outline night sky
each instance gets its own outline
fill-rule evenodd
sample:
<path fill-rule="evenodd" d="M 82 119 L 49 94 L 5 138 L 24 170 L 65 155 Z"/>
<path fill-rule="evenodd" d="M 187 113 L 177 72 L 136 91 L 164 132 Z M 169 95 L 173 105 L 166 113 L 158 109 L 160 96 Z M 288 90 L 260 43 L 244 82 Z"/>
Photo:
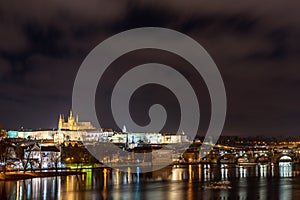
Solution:
<path fill-rule="evenodd" d="M 200 43 L 211 56 L 218 67 L 223 78 L 227 94 L 228 106 L 226 123 L 222 135 L 231 135 L 250 136 L 257 135 L 274 136 L 289 135 L 300 136 L 300 70 L 299 66 L 300 56 L 300 2 L 291 0 L 283 1 L 231 1 L 194 1 L 190 0 L 184 1 L 175 0 L 159 1 L 152 1 L 142 0 L 138 1 L 114 0 L 101 1 L 91 0 L 84 1 L 74 0 L 61 1 L 57 0 L 45 1 L 29 0 L 23 3 L 14 0 L 0 2 L 0 122 L 5 129 L 34 128 L 56 128 L 58 117 L 60 113 L 67 115 L 72 105 L 72 90 L 77 71 L 85 58 L 92 49 L 102 41 L 113 35 L 131 28 L 150 26 L 155 26 L 173 29 L 186 34 Z M 139 58 L 158 56 L 158 60 L 168 63 L 168 58 L 176 64 L 171 55 L 160 56 L 165 52 L 146 52 L 142 53 L 136 52 Z M 123 58 L 122 62 L 116 62 L 115 66 L 122 64 L 127 65 L 131 62 L 140 63 L 135 59 Z M 204 108 L 204 116 L 210 114 L 205 109 L 210 106 L 208 102 L 200 103 Z M 104 125 L 108 128 L 116 129 L 108 120 Z M 97 102 L 97 111 L 101 112 L 102 103 Z M 141 109 L 137 94 L 137 110 Z M 138 118 L 140 113 L 133 110 L 133 114 Z M 98 97 L 102 91 L 97 91 Z"/>

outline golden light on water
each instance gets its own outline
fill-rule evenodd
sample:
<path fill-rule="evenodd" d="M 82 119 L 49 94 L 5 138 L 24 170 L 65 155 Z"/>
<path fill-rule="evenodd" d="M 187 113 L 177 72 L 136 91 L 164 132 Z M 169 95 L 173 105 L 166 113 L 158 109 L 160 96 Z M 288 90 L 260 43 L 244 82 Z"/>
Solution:
<path fill-rule="evenodd" d="M 131 183 L 131 171 L 130 167 L 128 167 L 128 173 L 127 171 L 128 174 L 128 178 L 127 176 L 128 180 L 128 184 Z"/>
<path fill-rule="evenodd" d="M 191 182 L 193 178 L 192 175 L 193 174 L 192 165 L 189 165 L 189 170 L 188 168 L 189 172 L 189 181 Z"/>

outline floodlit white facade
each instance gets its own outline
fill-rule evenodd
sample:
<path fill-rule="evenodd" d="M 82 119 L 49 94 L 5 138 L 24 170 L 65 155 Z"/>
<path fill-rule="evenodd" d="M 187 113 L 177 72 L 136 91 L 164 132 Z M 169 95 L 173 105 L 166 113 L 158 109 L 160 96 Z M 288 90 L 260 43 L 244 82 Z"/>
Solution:
<path fill-rule="evenodd" d="M 134 133 L 128 132 L 125 126 L 123 128 L 123 132 L 115 132 L 111 129 L 97 129 L 89 122 L 78 122 L 78 115 L 75 120 L 71 111 L 67 121 L 65 121 L 63 115 L 60 115 L 58 123 L 58 130 L 32 130 L 10 131 L 8 133 L 8 137 L 13 138 L 20 138 L 42 140 L 53 140 L 55 144 L 60 144 L 66 141 L 72 141 L 95 142 L 102 142 L 121 143 L 133 146 L 135 147 L 141 144 L 169 144 L 176 143 L 189 142 L 185 134 L 184 133 L 175 135 L 168 134 L 154 133 Z"/>

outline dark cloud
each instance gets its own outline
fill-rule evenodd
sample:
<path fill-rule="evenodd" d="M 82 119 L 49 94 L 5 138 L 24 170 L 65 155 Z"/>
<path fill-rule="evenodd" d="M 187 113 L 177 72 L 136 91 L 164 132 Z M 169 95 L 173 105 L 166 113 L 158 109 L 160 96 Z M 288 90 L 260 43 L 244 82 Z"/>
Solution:
<path fill-rule="evenodd" d="M 1 40 L 0 41 L 0 51 L 13 52 L 17 51 L 21 51 L 26 48 L 27 44 L 27 40 L 25 37 L 25 36 L 20 28 L 21 27 L 16 27 L 11 24 L 7 23 L 8 24 L 2 24 L 0 35 Z"/>
<path fill-rule="evenodd" d="M 298 134 L 300 130 L 298 124 L 300 113 L 299 103 L 300 99 L 299 91 L 300 87 L 299 55 L 300 18 L 298 10 L 300 2 L 294 1 L 250 1 L 244 2 L 232 0 L 223 2 L 217 1 L 197 1 L 189 0 L 184 2 L 179 0 L 155 1 L 98 1 L 94 0 L 88 1 L 43 1 L 29 0 L 24 4 L 14 0 L 0 3 L 0 107 L 0 121 L 6 128 L 17 128 L 21 126 L 32 128 L 42 127 L 47 128 L 55 126 L 57 115 L 62 112 L 67 113 L 71 106 L 72 87 L 78 69 L 87 54 L 99 43 L 110 36 L 124 30 L 131 28 L 147 26 L 159 26 L 178 30 L 192 37 L 205 47 L 216 63 L 223 77 L 227 92 L 228 100 L 228 115 L 223 134 L 263 134 L 267 135 Z"/>
<path fill-rule="evenodd" d="M 2 81 L 6 79 L 6 78 L 10 73 L 11 68 L 10 64 L 7 60 L 0 58 L 0 81 Z"/>

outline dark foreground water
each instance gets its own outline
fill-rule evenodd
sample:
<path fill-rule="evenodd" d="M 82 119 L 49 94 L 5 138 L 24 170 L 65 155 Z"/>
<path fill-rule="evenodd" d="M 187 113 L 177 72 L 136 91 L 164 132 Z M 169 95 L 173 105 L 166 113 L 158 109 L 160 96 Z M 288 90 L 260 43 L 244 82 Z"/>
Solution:
<path fill-rule="evenodd" d="M 142 174 L 125 173 L 107 169 L 100 169 L 86 170 L 87 176 L 74 176 L 60 177 L 38 178 L 16 181 L 0 181 L 0 191 L 1 199 L 76 199 L 80 200 L 87 199 L 148 199 L 153 200 L 162 199 L 166 200 L 189 199 L 271 199 L 300 199 L 300 166 L 284 164 L 283 166 L 275 165 L 259 165 L 249 166 L 227 165 L 208 165 L 210 164 L 178 166 L 170 167 L 150 173 Z M 227 181 L 231 188 L 217 189 L 204 187 L 216 181 Z"/>

